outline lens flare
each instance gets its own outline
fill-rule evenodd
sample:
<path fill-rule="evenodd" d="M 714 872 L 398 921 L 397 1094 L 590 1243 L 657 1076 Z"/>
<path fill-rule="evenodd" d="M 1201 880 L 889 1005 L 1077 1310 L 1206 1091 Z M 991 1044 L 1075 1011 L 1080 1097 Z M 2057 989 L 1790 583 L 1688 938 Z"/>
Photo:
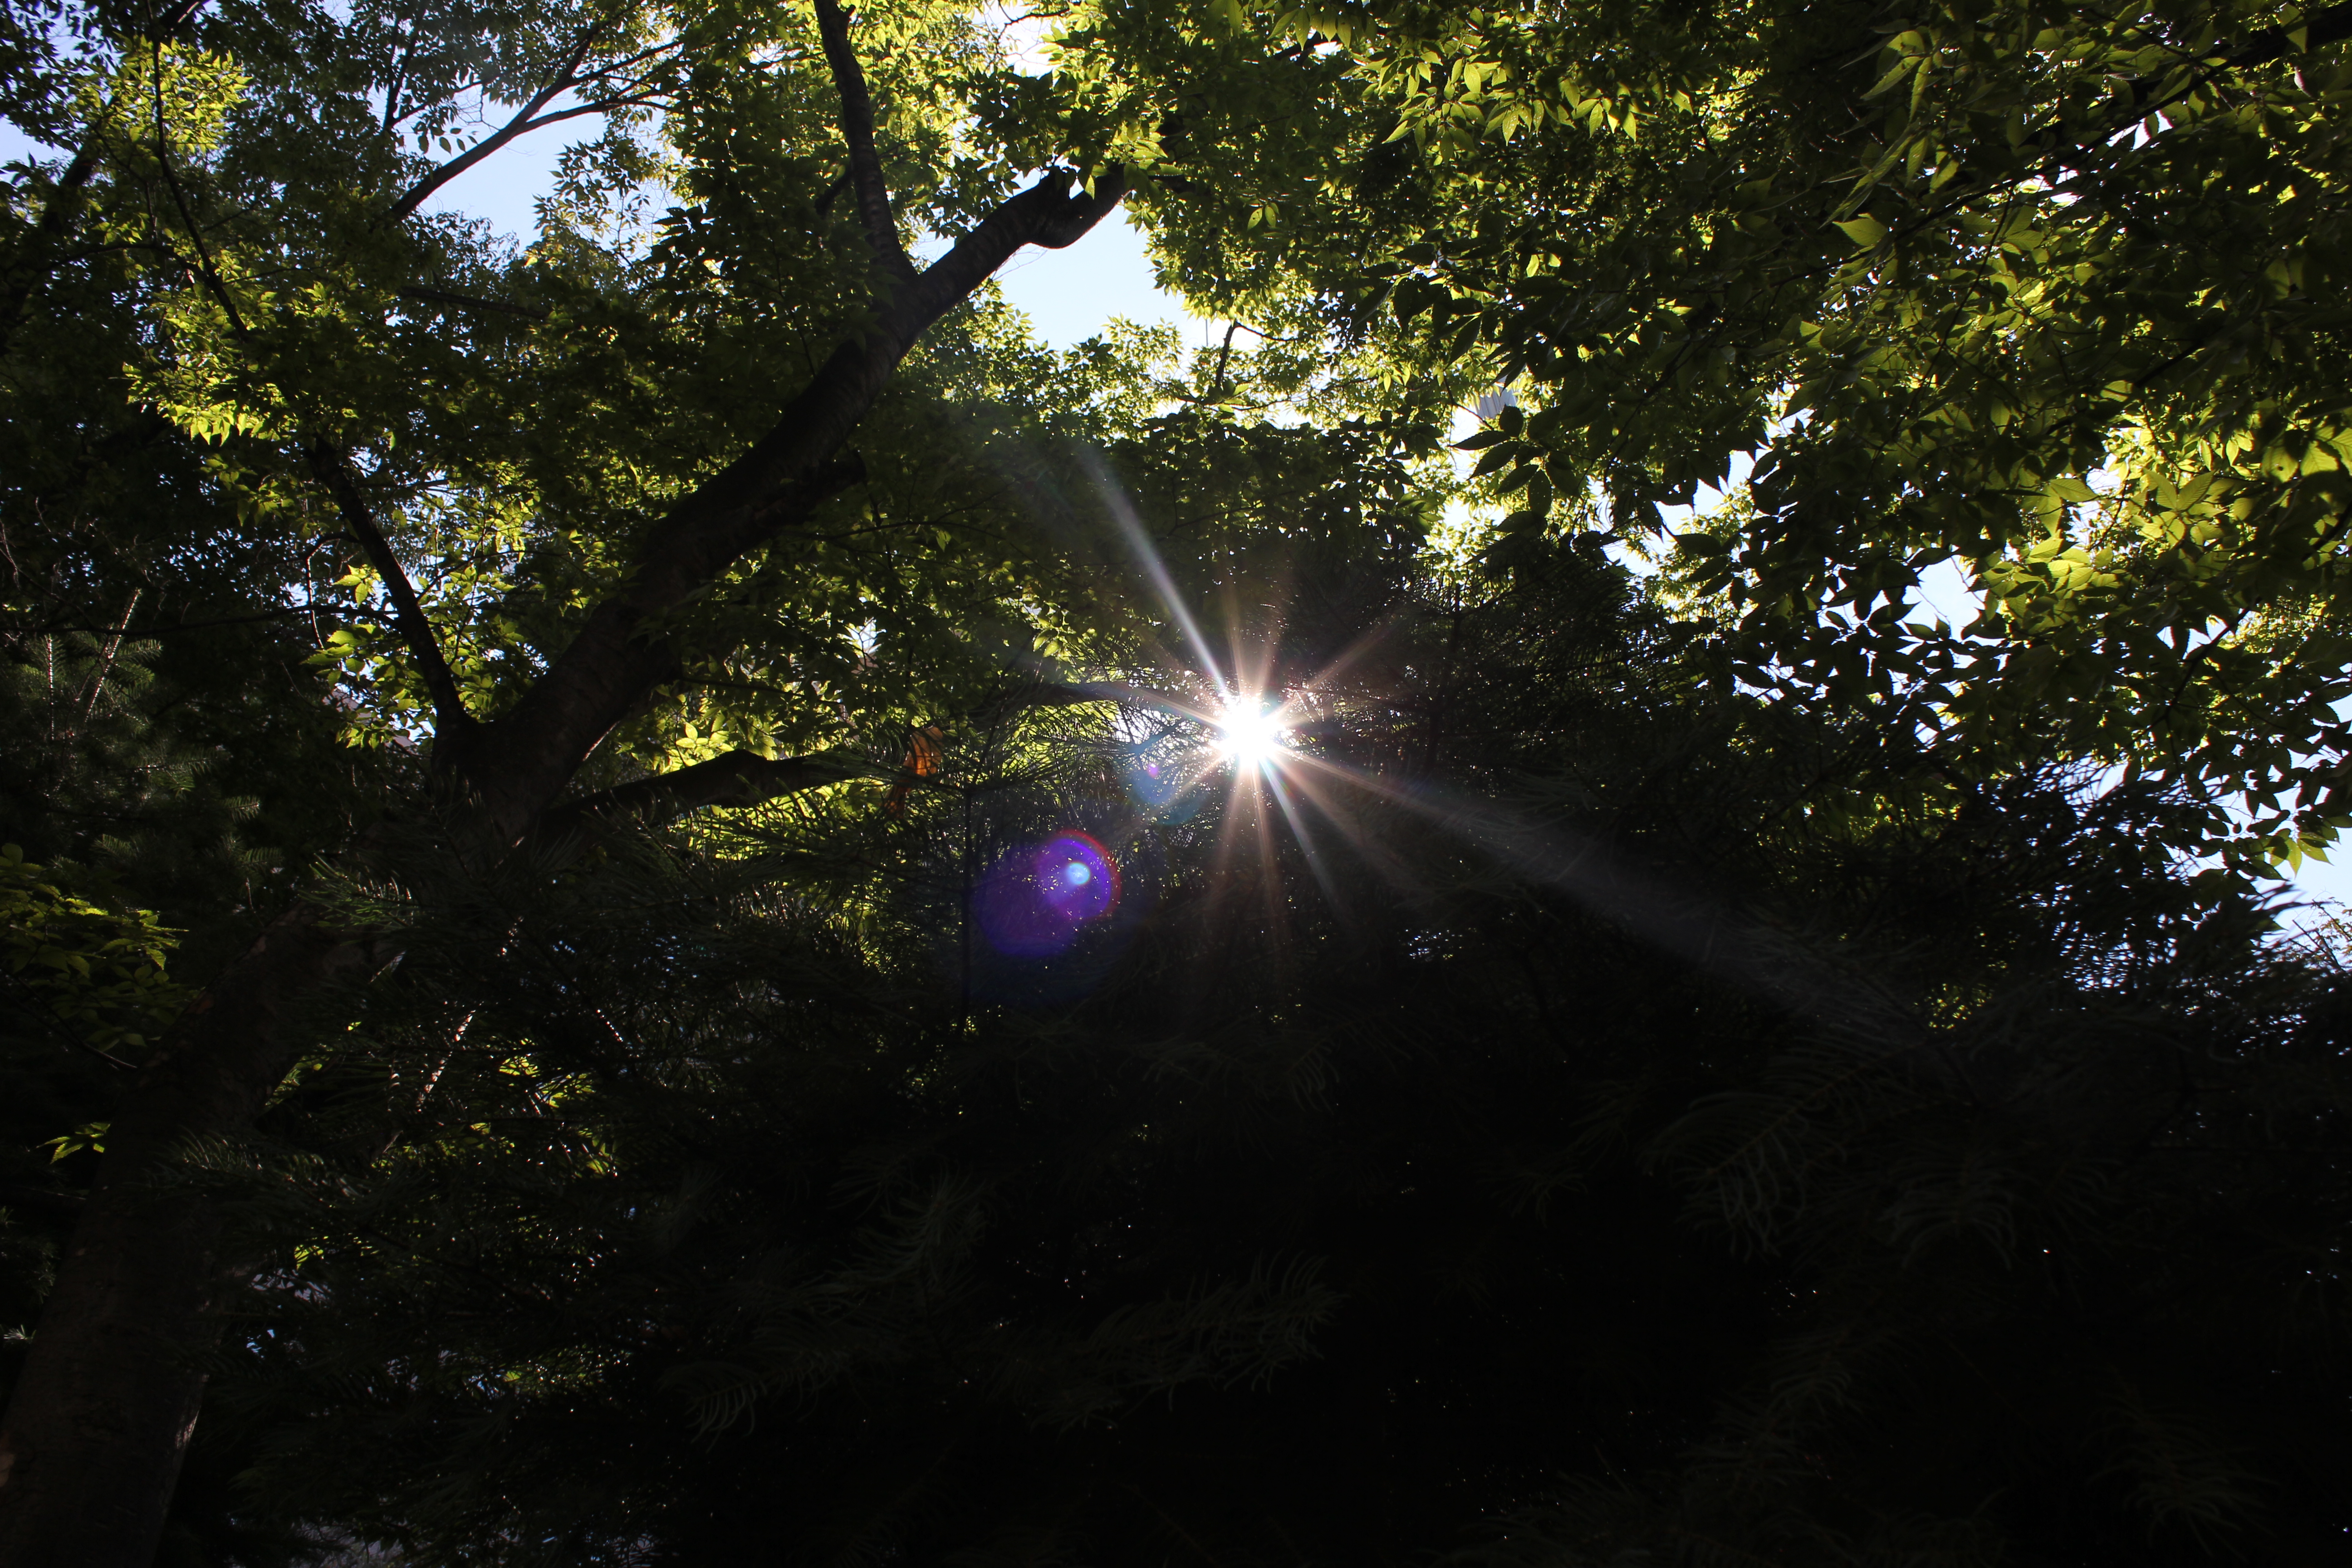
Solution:
<path fill-rule="evenodd" d="M 1255 699 L 1244 698 L 1228 706 L 1218 722 L 1220 750 L 1223 756 L 1239 767 L 1255 766 L 1270 761 L 1285 750 L 1283 740 L 1286 731 L 1276 713 L 1265 710 Z"/>
<path fill-rule="evenodd" d="M 1120 882 L 1117 862 L 1102 842 L 1081 831 L 1065 830 L 1040 845 L 1014 852 L 997 864 L 978 892 L 978 911 L 983 933 L 997 950 L 1013 956 L 1043 957 L 1070 946 L 1088 924 L 1110 913 L 1119 900 Z"/>

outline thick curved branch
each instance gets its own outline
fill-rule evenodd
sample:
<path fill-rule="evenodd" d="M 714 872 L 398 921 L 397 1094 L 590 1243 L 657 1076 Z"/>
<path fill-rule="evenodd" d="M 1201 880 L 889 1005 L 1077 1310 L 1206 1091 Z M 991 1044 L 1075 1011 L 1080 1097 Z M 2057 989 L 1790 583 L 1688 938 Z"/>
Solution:
<path fill-rule="evenodd" d="M 901 244 L 876 146 L 874 113 L 867 84 L 848 34 L 849 20 L 835 0 L 815 0 L 815 9 L 825 54 L 841 101 L 841 127 L 847 148 L 850 177 L 862 225 L 877 258 L 890 274 L 904 280 L 913 279 L 916 270 Z"/>
<path fill-rule="evenodd" d="M 1118 205 L 1130 187 L 1124 165 L 1112 164 L 1097 178 L 1093 191 L 1075 190 L 1075 174 L 1055 171 L 999 205 L 918 278 L 905 317 L 908 343 L 953 304 L 959 303 L 1024 245 L 1058 249 L 1076 242 Z"/>
<path fill-rule="evenodd" d="M 921 333 L 1026 243 L 1059 248 L 1080 237 L 1115 206 L 1127 190 L 1124 170 L 1113 165 L 1088 193 L 1072 195 L 1072 174 L 1053 173 L 1003 202 L 929 268 L 878 305 L 872 330 L 838 346 L 761 441 L 685 498 L 649 532 L 628 585 L 598 606 L 581 633 L 509 713 L 494 724 L 495 741 L 473 778 L 487 808 L 486 826 L 510 843 L 520 837 L 606 733 L 677 670 L 677 658 L 653 627 L 744 556 L 804 520 L 815 507 L 864 478 L 862 461 L 836 455 Z"/>
<path fill-rule="evenodd" d="M 378 973 L 394 939 L 347 926 L 348 911 L 308 897 L 280 918 L 176 1025 L 115 1121 L 100 1182 L 66 1253 L 0 1435 L 0 1467 L 30 1452 L 41 1460 L 0 1494 L 0 1558 L 135 1565 L 150 1562 L 202 1393 L 204 1365 L 217 1328 L 219 1294 L 238 1278 L 221 1252 L 218 1208 L 184 1184 L 157 1180 L 191 1140 L 236 1135 L 251 1123 L 313 1036 L 309 1026 L 320 1002 Z M 456 810 L 443 839 L 460 858 L 501 856 L 531 837 L 587 755 L 681 666 L 670 635 L 677 615 L 748 552 L 769 542 L 863 475 L 862 464 L 838 456 L 921 332 L 1023 245 L 1067 246 L 1116 205 L 1126 185 L 1114 169 L 1087 195 L 1072 196 L 1068 174 L 1052 176 L 1007 200 L 911 285 L 895 287 L 779 414 L 768 435 L 648 528 L 630 576 L 591 614 L 580 633 L 503 718 L 478 727 L 464 720 L 438 649 L 338 449 L 307 442 L 313 465 L 395 595 L 403 629 L 456 726 L 433 751 L 436 773 Z M 772 795 L 822 781 L 789 764 L 723 759 L 651 786 L 654 807 L 707 787 L 711 802 Z"/>
<path fill-rule="evenodd" d="M 832 755 L 770 759 L 736 750 L 717 758 L 593 795 L 547 813 L 538 832 L 541 843 L 559 844 L 580 834 L 593 838 L 609 826 L 628 818 L 663 823 L 709 807 L 742 807 L 871 773 L 872 770 L 860 761 Z"/>
<path fill-rule="evenodd" d="M 436 709 L 436 735 L 455 739 L 475 727 L 414 587 L 398 559 L 377 526 L 360 489 L 358 477 L 345 454 L 321 437 L 310 441 L 306 451 L 312 471 L 333 498 L 345 524 L 386 586 L 394 609 L 395 627 L 417 664 Z"/>

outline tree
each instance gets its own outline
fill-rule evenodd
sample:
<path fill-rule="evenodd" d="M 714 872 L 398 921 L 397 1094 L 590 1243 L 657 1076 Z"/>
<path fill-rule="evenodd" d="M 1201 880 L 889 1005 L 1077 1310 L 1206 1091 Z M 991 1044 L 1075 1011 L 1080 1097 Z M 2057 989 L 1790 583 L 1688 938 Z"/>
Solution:
<path fill-rule="evenodd" d="M 458 883 L 403 888 L 401 925 L 439 932 L 430 994 L 373 993 L 366 1048 L 430 1096 L 352 1093 L 325 1063 L 212 1178 L 272 1245 L 271 1310 L 222 1381 L 229 1418 L 262 1434 L 256 1495 L 431 1563 L 913 1557 L 978 1563 L 1217 1561 L 2186 1563 L 2329 1561 L 2344 1526 L 2340 1228 L 2346 1202 L 2339 975 L 2263 945 L 2256 907 L 2202 900 L 2146 841 L 2165 799 L 2054 767 L 2008 776 L 1955 817 L 1880 733 L 1714 693 L 1678 656 L 1674 622 L 1591 550 L 1535 542 L 1499 574 L 1436 584 L 1374 558 L 1287 596 L 1264 575 L 1301 651 L 1353 631 L 1374 603 L 1388 631 L 1339 669 L 1302 658 L 1289 750 L 1266 774 L 1213 764 L 1202 799 L 1160 796 L 1120 729 L 1083 710 L 1031 710 L 985 753 L 969 734 L 900 816 L 837 817 L 817 801 L 725 819 L 729 854 L 668 837 L 599 861 L 523 902 Z M 1076 820 L 1109 851 L 1137 907 L 1060 952 L 993 952 L 975 997 L 952 984 L 959 879 Z M 482 917 L 516 922 L 507 954 L 466 931 Z M 369 1454 L 366 1468 L 310 1463 L 327 1448 Z"/>
<path fill-rule="evenodd" d="M 1952 766 L 2035 752 L 2049 730 L 2079 756 L 2194 784 L 2212 808 L 2179 843 L 2259 868 L 2323 845 L 2336 828 L 2346 653 L 2341 638 L 2343 328 L 2324 279 L 2341 251 L 2341 152 L 2331 117 L 2352 11 L 2263 5 L 1807 7 L 1230 6 L 1205 19 L 1114 3 L 1079 12 L 1068 34 L 1080 122 L 1109 121 L 1151 216 L 1216 307 L 1281 331 L 1306 322 L 1388 345 L 1397 380 L 1438 363 L 1476 366 L 1522 398 L 1475 445 L 1516 530 L 1568 527 L 1666 547 L 1729 626 L 1724 678 L 1937 731 Z M 1672 536 L 1657 508 L 1688 502 L 1745 453 L 1758 464 L 1738 507 Z M 1964 571 L 1983 607 L 1969 625 L 1939 626 L 1918 605 L 1919 574 L 1947 562 Z"/>
<path fill-rule="evenodd" d="M 965 526 L 1006 483 L 985 458 L 898 467 L 911 449 L 987 437 L 892 382 L 919 341 L 1024 244 L 1068 245 L 1115 205 L 1127 187 L 1115 163 L 1015 178 L 1025 146 L 971 144 L 964 105 L 1004 73 L 955 12 L 908 10 L 889 19 L 878 110 L 846 17 L 828 4 L 808 16 L 698 9 L 333 16 L 227 8 L 131 18 L 100 10 L 67 18 L 85 57 L 60 58 L 54 12 L 11 15 L 24 124 L 76 153 L 16 185 L 9 250 L 13 415 L 33 428 L 46 383 L 125 386 L 142 412 L 119 416 L 171 449 L 194 493 L 152 527 L 162 552 L 203 552 L 206 505 L 331 562 L 359 601 L 326 649 L 345 668 L 356 731 L 396 749 L 422 743 L 435 854 L 487 867 L 528 843 L 543 863 L 587 842 L 592 816 L 547 816 L 589 760 L 587 811 L 751 800 L 842 776 L 843 764 L 775 748 L 885 724 L 908 702 L 951 701 L 999 667 L 947 635 L 968 612 L 1035 589 L 1003 575 L 999 550 L 932 554 L 888 547 L 888 531 Z M 12 1560 L 147 1561 L 197 1403 L 220 1290 L 237 1276 L 206 1196 L 166 1179 L 180 1149 L 249 1124 L 348 994 L 398 957 L 391 934 L 338 925 L 329 904 L 300 894 L 205 988 L 125 1097 L 0 1430 L 0 1547 Z M 423 196 L 523 125 L 596 109 L 608 134 L 571 159 L 562 198 L 528 255 L 501 252 L 480 229 L 418 216 Z M 628 242 L 629 194 L 656 166 L 630 123 L 658 107 L 687 202 L 647 246 Z M 988 384 L 1045 368 L 959 325 L 919 380 Z M 125 321 L 111 369 L 58 352 L 68 313 L 95 293 Z M 460 152 L 453 142 L 471 94 L 524 102 L 524 115 Z M 1034 408 L 1116 397 L 1118 374 L 1080 368 Z M 854 632 L 872 619 L 888 657 L 863 687 Z M 908 259 L 910 226 L 954 236 L 927 267 Z M 380 823 L 350 848 L 374 865 L 399 836 Z M 666 761 L 687 763 L 648 786 L 628 781 Z"/>
<path fill-rule="evenodd" d="M 2166 381 L 2238 328 L 2210 301 L 2303 221 L 2216 194 L 2241 166 L 2333 188 L 2324 120 L 2284 53 L 2328 45 L 2334 14 L 2189 18 L 1960 15 L 1880 34 L 1861 13 L 1074 12 L 1052 77 L 1016 78 L 950 7 L 848 21 L 822 3 L 811 17 L 730 10 L 92 19 L 99 64 L 68 70 L 36 27 L 14 35 L 59 163 L 27 174 L 8 265 L 21 429 L 89 389 L 182 496 L 126 545 L 254 537 L 354 595 L 318 632 L 354 739 L 425 779 L 351 840 L 181 1024 L 124 1110 L 9 1414 L 0 1521 L 13 1552 L 143 1559 L 224 1304 L 267 1303 L 268 1322 L 232 1340 L 234 1432 L 270 1508 L 440 1559 L 744 1554 L 788 1504 L 796 1549 L 1011 1556 L 1354 1557 L 1484 1541 L 1486 1555 L 2193 1559 L 2227 1538 L 2309 1561 L 2335 1541 L 2333 1235 L 2341 1219 L 2339 1047 L 2321 961 L 2263 947 L 2263 910 L 2232 877 L 2182 867 L 2279 778 L 2309 786 L 2295 833 L 2324 831 L 2333 500 L 2331 317 L 2246 296 L 2307 366 Z M 1131 182 L 1190 289 L 1233 326 L 1175 382 L 1111 343 L 1049 362 L 972 295 L 1004 254 L 1082 232 Z M 477 79 L 533 121 L 592 102 L 618 128 L 574 154 L 527 254 L 422 214 Z M 1293 705 L 1284 767 L 1193 813 L 1150 781 L 1253 686 Z M 1733 451 L 1766 449 L 1762 477 L 1639 588 L 1605 554 Z M 1504 380 L 1473 482 L 1505 518 L 1437 570 L 1437 422 Z M 1994 608 L 1972 628 L 1904 627 L 1900 596 L 1939 550 L 1969 558 Z M 1054 868 L 1121 916 L 1047 953 L 1001 904 Z M 2108 526 L 2198 519 L 2100 561 L 2013 547 L 2104 505 Z M 1867 46 L 1910 109 L 1874 125 L 1825 66 Z M 359 1437 L 383 1464 L 337 1489 L 286 1456 Z M 2229 741 L 2292 720 L 2284 753 L 2230 773 Z M 2312 1346 L 2294 1388 L 2249 1346 Z M 59 326 L 72 298 L 104 305 L 95 342 Z M 639 230 L 649 175 L 682 201 Z M 2162 100 L 2143 148 L 2108 136 Z M 1140 539 L 1167 600 L 1135 595 Z"/>

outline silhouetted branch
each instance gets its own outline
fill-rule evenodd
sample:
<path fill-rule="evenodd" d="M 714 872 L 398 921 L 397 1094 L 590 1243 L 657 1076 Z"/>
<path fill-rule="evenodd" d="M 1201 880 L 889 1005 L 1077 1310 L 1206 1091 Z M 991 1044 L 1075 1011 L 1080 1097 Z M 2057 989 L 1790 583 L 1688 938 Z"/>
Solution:
<path fill-rule="evenodd" d="M 313 472 L 332 496 L 346 524 L 386 586 L 394 609 L 395 627 L 416 662 L 436 710 L 436 733 L 451 738 L 465 733 L 474 725 L 410 579 L 373 518 L 347 456 L 321 437 L 310 441 L 306 451 Z"/>
<path fill-rule="evenodd" d="M 611 91 L 578 105 L 551 112 L 541 112 L 564 92 L 602 83 L 613 88 L 614 75 L 677 47 L 676 41 L 652 46 L 583 74 L 581 68 L 593 47 L 596 28 L 588 28 L 551 80 L 530 98 L 498 131 L 413 184 L 387 210 L 386 219 L 396 223 L 413 215 L 437 189 L 525 134 L 568 120 L 655 103 L 660 95 L 648 89 L 641 74 L 631 89 Z"/>
<path fill-rule="evenodd" d="M 815 0 L 815 9 L 826 56 L 841 101 L 841 127 L 847 148 L 850 177 L 861 221 L 876 257 L 894 277 L 913 279 L 916 269 L 901 245 L 876 146 L 873 107 L 866 79 L 848 36 L 848 19 L 835 0 Z"/>
<path fill-rule="evenodd" d="M 604 826 L 632 818 L 663 823 L 709 807 L 740 807 L 873 773 L 864 762 L 835 754 L 772 759 L 737 750 L 717 758 L 601 792 L 549 811 L 541 823 L 540 839 L 551 844 L 584 831 L 593 837 Z"/>

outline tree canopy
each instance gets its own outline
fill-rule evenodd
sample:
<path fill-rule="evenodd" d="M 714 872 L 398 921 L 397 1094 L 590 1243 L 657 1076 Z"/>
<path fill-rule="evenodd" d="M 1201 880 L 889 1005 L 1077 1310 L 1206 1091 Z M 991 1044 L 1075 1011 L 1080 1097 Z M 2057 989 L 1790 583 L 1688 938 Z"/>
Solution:
<path fill-rule="evenodd" d="M 440 6 L 203 0 L 169 9 L 12 1 L 0 33 L 0 111 L 32 142 L 0 217 L 2 1081 L 0 1560 L 35 1563 L 925 1562 L 2060 1563 L 2335 1561 L 2345 1532 L 2345 1052 L 2338 938 L 2280 933 L 2274 878 L 2341 826 L 2347 394 L 2336 279 L 2351 8 L 2225 5 L 1076 5 L 1019 17 L 942 1 Z M 1066 353 L 1041 347 L 988 279 L 1025 245 L 1069 246 L 1123 206 L 1213 341 L 1118 324 Z M 572 137 L 529 237 L 446 210 L 451 181 L 526 137 Z M 1923 607 L 1930 574 L 1967 584 L 1965 625 Z"/>
<path fill-rule="evenodd" d="M 1529 413 L 1486 433 L 1479 467 L 1511 509 L 1506 530 L 1566 526 L 1669 544 L 1694 595 L 1722 626 L 1726 677 L 1802 700 L 1877 707 L 1887 723 L 1937 731 L 1954 758 L 2005 758 L 2047 745 L 2192 784 L 2216 806 L 2179 844 L 2280 860 L 2333 834 L 2340 700 L 2341 318 L 2330 303 L 2345 165 L 2334 109 L 2352 11 L 1960 5 L 1951 6 L 1380 7 L 1224 13 L 1222 26 L 1159 5 L 1098 6 L 1073 25 L 1080 125 L 1099 118 L 1122 157 L 1157 175 L 1137 195 L 1182 249 L 1189 280 L 1222 307 L 1381 345 L 1394 377 L 1465 362 L 1521 390 Z M 1673 534 L 1658 510 L 1726 478 L 1736 454 L 1758 462 L 1735 510 Z M 1951 561 L 1973 580 L 1982 614 L 1938 627 L 1912 592 L 1922 571 Z"/>

